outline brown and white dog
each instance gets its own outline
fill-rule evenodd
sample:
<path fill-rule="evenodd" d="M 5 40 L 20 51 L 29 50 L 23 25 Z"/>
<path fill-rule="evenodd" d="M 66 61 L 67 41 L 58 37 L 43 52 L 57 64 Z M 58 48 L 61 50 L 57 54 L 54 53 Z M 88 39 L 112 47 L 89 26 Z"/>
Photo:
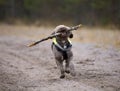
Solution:
<path fill-rule="evenodd" d="M 71 61 L 73 57 L 73 54 L 71 50 L 72 49 L 72 45 L 69 39 L 69 38 L 73 38 L 73 35 L 71 31 L 67 31 L 71 28 L 64 25 L 60 25 L 58 26 L 57 26 L 52 34 L 59 33 L 60 33 L 60 35 L 55 37 L 54 39 L 53 37 L 52 50 L 53 52 L 55 57 L 57 66 L 60 70 L 61 74 L 60 78 L 64 78 L 65 77 L 65 73 L 69 73 L 74 76 L 75 76 L 75 72 L 73 63 Z M 65 60 L 65 67 L 64 67 L 63 63 Z"/>

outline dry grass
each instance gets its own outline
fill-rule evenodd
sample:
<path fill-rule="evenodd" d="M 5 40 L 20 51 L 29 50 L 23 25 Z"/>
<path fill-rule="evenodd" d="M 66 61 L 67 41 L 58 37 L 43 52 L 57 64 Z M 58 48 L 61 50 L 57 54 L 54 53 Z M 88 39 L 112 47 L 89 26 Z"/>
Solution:
<path fill-rule="evenodd" d="M 101 28 L 103 29 L 97 28 L 81 28 L 83 29 L 79 29 L 79 30 L 74 32 L 74 37 L 73 41 L 75 41 L 83 43 L 92 43 L 106 45 L 110 45 L 118 47 L 120 47 L 120 31 L 116 29 L 116 30 L 105 29 Z M 53 26 L 39 26 L 41 27 L 36 26 L 32 26 L 18 25 L 11 25 L 1 24 L 0 27 L 0 36 L 15 36 L 19 37 L 28 38 L 32 40 L 38 40 L 47 36 L 52 33 L 52 32 L 54 28 Z"/>
<path fill-rule="evenodd" d="M 106 45 L 110 45 L 118 47 L 120 47 L 120 31 L 118 30 L 103 29 L 97 28 L 90 29 L 86 28 L 82 28 L 84 29 L 81 29 L 81 31 L 77 31 L 76 34 L 78 36 L 74 37 L 79 41 L 85 43 L 92 43 Z"/>

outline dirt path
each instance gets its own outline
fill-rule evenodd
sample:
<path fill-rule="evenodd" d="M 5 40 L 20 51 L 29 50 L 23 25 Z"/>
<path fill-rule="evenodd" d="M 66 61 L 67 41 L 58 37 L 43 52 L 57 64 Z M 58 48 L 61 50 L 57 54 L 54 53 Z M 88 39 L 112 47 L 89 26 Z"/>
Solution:
<path fill-rule="evenodd" d="M 65 79 L 59 79 L 59 72 L 56 66 L 54 58 L 51 50 L 50 47 L 51 46 L 50 41 L 44 42 L 39 45 L 29 48 L 25 45 L 33 41 L 20 37 L 8 36 L 0 36 L 0 91 L 120 91 L 120 51 L 114 48 L 110 47 L 104 48 L 101 46 L 96 45 L 88 44 L 73 43 L 73 49 L 74 57 L 73 62 L 75 65 L 75 67 L 77 75 L 78 76 L 74 77 L 67 75 Z"/>

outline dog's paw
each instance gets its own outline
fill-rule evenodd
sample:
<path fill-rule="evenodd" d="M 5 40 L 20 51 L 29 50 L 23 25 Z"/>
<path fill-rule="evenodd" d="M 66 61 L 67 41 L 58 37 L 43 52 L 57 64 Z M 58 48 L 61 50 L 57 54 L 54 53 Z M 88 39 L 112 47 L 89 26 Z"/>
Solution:
<path fill-rule="evenodd" d="M 69 70 L 65 70 L 65 71 L 68 75 L 70 72 Z"/>
<path fill-rule="evenodd" d="M 60 77 L 61 79 L 65 78 L 65 75 L 61 75 Z"/>

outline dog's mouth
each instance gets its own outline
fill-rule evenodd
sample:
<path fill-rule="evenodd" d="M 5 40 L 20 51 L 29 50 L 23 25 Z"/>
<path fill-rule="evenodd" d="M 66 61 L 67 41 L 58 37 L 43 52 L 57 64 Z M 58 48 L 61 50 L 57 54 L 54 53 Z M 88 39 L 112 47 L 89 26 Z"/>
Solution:
<path fill-rule="evenodd" d="M 65 31 L 63 32 L 61 32 L 61 37 L 67 37 L 67 32 Z"/>
<path fill-rule="evenodd" d="M 61 34 L 62 39 L 63 38 L 66 38 L 67 36 L 67 34 Z"/>

